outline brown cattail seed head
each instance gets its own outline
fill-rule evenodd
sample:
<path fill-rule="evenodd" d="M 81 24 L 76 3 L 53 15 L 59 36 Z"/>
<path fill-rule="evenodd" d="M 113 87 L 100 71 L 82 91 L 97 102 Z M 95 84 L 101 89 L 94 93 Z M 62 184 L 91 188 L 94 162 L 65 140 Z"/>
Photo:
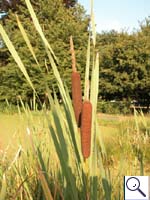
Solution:
<path fill-rule="evenodd" d="M 91 140 L 91 132 L 92 116 L 92 105 L 90 101 L 84 101 L 83 104 L 82 108 L 81 123 L 81 142 L 82 152 L 84 159 L 88 158 L 90 156 Z"/>
<path fill-rule="evenodd" d="M 72 72 L 72 77 L 71 75 L 72 83 L 72 92 L 73 108 L 74 108 L 75 116 L 77 123 L 78 127 L 80 127 L 81 116 L 82 104 L 82 98 L 81 83 L 80 74 L 77 72 Z"/>

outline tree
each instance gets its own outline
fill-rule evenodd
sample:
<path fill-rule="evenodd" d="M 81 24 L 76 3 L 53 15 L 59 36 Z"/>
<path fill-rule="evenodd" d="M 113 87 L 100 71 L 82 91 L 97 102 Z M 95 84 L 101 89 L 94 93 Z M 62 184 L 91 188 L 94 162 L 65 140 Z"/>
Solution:
<path fill-rule="evenodd" d="M 17 6 L 17 5 L 19 2 L 19 0 L 1 0 L 0 3 L 0 9 L 6 11 L 10 10 L 8 9 L 16 10 Z"/>
<path fill-rule="evenodd" d="M 149 110 L 150 102 L 150 42 L 149 44 L 150 38 L 150 17 L 148 17 L 141 23 L 140 24 L 140 29 L 137 34 L 136 36 L 138 40 L 138 56 L 136 56 L 136 60 L 139 64 L 138 69 L 138 76 L 139 80 L 136 85 L 135 89 L 135 93 L 141 104 L 146 105 Z"/>
<path fill-rule="evenodd" d="M 150 38 L 150 33 L 149 35 L 150 27 L 147 20 L 145 24 L 141 26 L 141 30 L 138 32 L 130 34 L 130 35 L 125 32 L 119 33 L 113 31 L 108 33 L 104 33 L 98 36 L 98 40 L 99 48 L 101 53 L 100 76 L 100 95 L 103 99 L 108 100 L 112 100 L 114 99 L 119 100 L 128 99 L 126 100 L 133 99 L 139 101 L 142 105 L 146 104 L 148 108 L 150 101 L 150 58 L 150 46 L 149 42 Z"/>
<path fill-rule="evenodd" d="M 77 0 L 66 0 L 62 1 L 64 2 L 67 8 L 69 8 L 75 6 L 75 5 L 77 2 Z"/>
<path fill-rule="evenodd" d="M 69 42 L 69 38 L 71 34 L 73 36 L 76 50 L 76 54 L 78 65 L 80 71 L 85 67 L 86 55 L 85 50 L 86 52 L 87 41 L 88 35 L 87 31 L 88 27 L 88 18 L 85 13 L 83 7 L 78 4 L 74 6 L 69 8 L 65 6 L 62 0 L 52 1 L 54 0 L 40 0 L 36 1 L 30 0 L 34 8 L 42 28 L 58 59 L 58 67 L 61 75 L 63 79 L 67 82 L 70 88 L 71 60 Z M 5 29 L 16 48 L 22 60 L 25 65 L 30 76 L 36 88 L 40 95 L 44 94 L 45 88 L 42 80 L 43 74 L 48 83 L 51 89 L 53 84 L 55 84 L 54 77 L 52 73 L 50 64 L 47 57 L 44 47 L 39 36 L 35 30 L 30 16 L 25 5 L 23 0 L 20 0 L 18 4 L 15 13 L 17 13 L 27 33 L 39 61 L 42 73 L 38 68 L 27 47 L 17 26 L 16 19 L 14 14 L 14 10 L 9 10 L 9 14 L 6 20 Z M 32 97 L 32 92 L 25 83 L 25 80 L 21 78 L 20 72 L 17 69 L 17 67 L 9 53 L 5 47 L 3 50 L 3 54 L 7 55 L 5 60 L 2 63 L 0 60 L 0 74 L 3 74 L 3 79 L 1 85 L 5 82 L 5 92 L 1 86 L 0 93 L 1 99 L 2 101 L 5 97 L 14 102 L 17 95 L 22 95 L 24 99 Z M 10 82 L 17 82 L 15 87 L 12 83 L 10 91 Z M 7 95 L 2 95 L 6 92 L 7 90 Z M 9 81 L 3 81 L 9 79 Z M 45 62 L 47 67 L 45 67 Z M 17 70 L 17 73 L 14 72 Z"/>

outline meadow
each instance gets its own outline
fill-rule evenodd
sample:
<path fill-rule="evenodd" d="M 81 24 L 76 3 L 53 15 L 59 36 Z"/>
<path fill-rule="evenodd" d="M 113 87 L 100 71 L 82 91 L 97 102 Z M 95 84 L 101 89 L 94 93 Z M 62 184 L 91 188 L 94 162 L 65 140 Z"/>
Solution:
<path fill-rule="evenodd" d="M 65 199 L 60 183 L 61 179 L 59 175 L 61 167 L 52 139 L 49 136 L 49 130 L 48 125 L 41 111 L 28 111 L 28 114 L 23 112 L 12 114 L 6 113 L 8 114 L 0 113 L 0 152 L 1 174 L 6 173 L 7 192 L 6 199 L 44 199 L 41 187 L 39 175 L 36 168 L 36 160 L 34 157 L 34 149 L 31 136 L 29 134 L 29 126 L 37 146 L 40 151 L 43 158 L 43 164 L 46 168 L 45 173 L 49 172 L 48 183 L 54 199 L 60 198 L 61 199 Z M 99 153 L 101 156 L 101 163 L 98 164 L 98 172 L 97 174 L 99 178 L 98 189 L 102 193 L 98 193 L 97 199 L 123 199 L 123 177 L 126 175 L 149 175 L 150 171 L 149 146 L 150 116 L 144 116 L 142 112 L 138 114 L 135 110 L 135 115 L 130 116 L 116 115 L 110 115 L 99 113 L 97 114 L 99 127 L 98 138 Z M 105 177 L 108 182 L 102 183 L 101 173 L 105 173 Z M 34 181 L 38 185 L 35 188 Z M 47 115 L 51 115 L 50 110 Z M 108 194 L 106 196 L 105 191 L 106 190 Z M 73 168 L 75 167 L 73 163 Z"/>
<path fill-rule="evenodd" d="M 113 115 L 100 113 L 97 114 L 99 126 L 100 128 L 100 132 L 99 134 L 103 141 L 106 148 L 107 149 L 109 148 L 109 151 L 107 150 L 107 155 L 108 153 L 113 156 L 117 156 L 117 154 L 121 151 L 118 151 L 120 145 L 121 148 L 121 143 L 119 143 L 124 141 L 129 145 L 130 145 L 130 141 L 126 142 L 124 137 L 130 136 L 133 140 L 133 136 L 135 136 L 131 134 L 135 132 L 135 133 L 140 131 L 141 135 L 147 137 L 150 133 L 150 117 L 149 115 L 145 115 L 141 112 L 142 114 L 138 113 L 138 115 L 137 120 L 134 115 L 121 115 L 117 114 Z M 0 142 L 1 150 L 3 150 L 7 147 L 9 143 L 11 143 L 11 147 L 9 148 L 16 148 L 20 143 L 24 148 L 26 145 L 25 139 L 27 136 L 27 130 L 26 130 L 29 124 L 29 120 L 24 112 L 19 114 L 17 112 L 13 114 L 5 113 L 1 113 L 0 116 L 0 135 L 1 139 Z M 31 113 L 32 122 L 35 126 L 40 135 L 44 134 L 44 132 L 48 132 L 48 126 L 46 122 L 47 121 L 43 119 L 42 112 L 38 111 L 33 111 L 29 112 Z M 116 152 L 114 154 L 113 152 L 116 148 Z M 135 121 L 138 120 L 138 122 Z"/>

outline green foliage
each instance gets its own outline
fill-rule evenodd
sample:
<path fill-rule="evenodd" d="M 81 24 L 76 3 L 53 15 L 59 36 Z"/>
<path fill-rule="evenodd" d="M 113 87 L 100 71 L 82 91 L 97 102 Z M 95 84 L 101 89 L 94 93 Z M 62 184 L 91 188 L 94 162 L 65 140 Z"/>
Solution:
<path fill-rule="evenodd" d="M 147 31 L 150 30 L 149 19 L 146 19 L 145 23 L 141 24 L 141 29 L 137 32 L 130 34 L 130 35 L 125 32 L 119 33 L 114 31 L 107 33 L 105 33 L 98 35 L 98 48 L 101 52 L 100 85 L 100 95 L 103 99 L 108 100 L 123 100 L 125 97 L 127 100 L 131 99 L 135 99 L 138 101 L 144 101 L 147 106 L 150 104 L 150 90 L 149 86 L 150 82 L 150 45 L 148 41 L 150 40 L 150 36 Z"/>
<path fill-rule="evenodd" d="M 100 53 L 99 88 L 99 97 L 106 101 L 115 100 L 122 101 L 124 98 L 126 101 L 133 100 L 137 100 L 141 105 L 149 107 L 150 101 L 150 46 L 149 42 L 150 38 L 150 18 L 146 18 L 140 25 L 140 29 L 137 31 L 130 34 L 126 32 L 119 33 L 114 31 L 104 32 L 101 34 L 97 34 L 97 40 L 96 49 L 102 53 Z M 48 0 L 40 0 L 36 1 L 31 1 L 46 37 L 57 57 L 57 66 L 61 76 L 70 90 L 71 57 L 69 50 L 69 38 L 71 34 L 74 39 L 78 69 L 81 73 L 82 82 L 82 86 L 84 85 L 83 80 L 85 76 L 84 67 L 90 65 L 85 62 L 86 54 L 86 43 L 88 36 L 88 29 L 89 17 L 85 15 L 85 10 L 75 1 L 66 1 L 60 0 L 56 1 Z M 52 67 L 50 63 L 43 44 L 42 45 L 41 40 L 34 28 L 32 20 L 28 12 L 25 4 L 23 0 L 20 0 L 15 9 L 9 10 L 9 14 L 4 22 L 6 31 L 9 35 L 19 54 L 28 72 L 38 94 L 39 94 L 41 101 L 44 101 L 46 87 L 43 83 L 43 77 L 47 80 L 49 88 L 52 90 L 53 86 L 58 94 L 59 92 L 56 86 L 57 85 L 52 71 Z M 4 101 L 5 98 L 15 103 L 18 95 L 21 95 L 23 100 L 29 102 L 33 95 L 25 80 L 22 75 L 18 70 L 11 56 L 6 48 L 1 48 L 0 55 L 0 77 L 1 82 L 0 91 L 0 101 Z M 38 68 L 37 67 L 35 59 L 30 55 L 30 52 L 22 37 L 16 21 L 15 13 L 17 13 L 29 39 L 40 64 Z M 95 44 L 95 35 L 92 43 Z M 90 54 L 95 54 L 95 51 Z"/>
<path fill-rule="evenodd" d="M 130 107 L 131 103 L 125 100 L 123 101 L 106 101 L 102 100 L 98 102 L 98 112 L 106 113 L 111 114 L 131 114 L 132 112 L 131 108 Z"/>
<path fill-rule="evenodd" d="M 88 18 L 85 14 L 83 7 L 78 4 L 75 6 L 69 8 L 64 6 L 62 0 L 55 1 L 51 0 L 40 0 L 36 1 L 31 1 L 40 22 L 42 28 L 49 42 L 54 50 L 57 57 L 58 67 L 63 80 L 65 80 L 69 88 L 70 86 L 71 58 L 69 50 L 69 38 L 71 34 L 74 38 L 75 44 L 76 54 L 78 66 L 79 71 L 83 71 L 83 67 L 85 66 L 85 59 L 86 43 L 88 35 L 87 33 L 88 23 Z M 29 14 L 25 3 L 21 0 L 17 5 L 16 11 L 12 10 L 9 10 L 9 14 L 5 22 L 5 29 L 14 45 L 26 68 L 27 72 L 28 72 L 37 92 L 41 97 L 41 101 L 44 97 L 44 92 L 46 89 L 45 85 L 43 85 L 43 76 L 47 80 L 49 88 L 51 89 L 56 86 L 56 82 L 54 76 L 52 72 L 52 68 L 45 50 L 45 48 L 41 42 L 41 39 L 38 35 L 33 25 L 33 22 Z M 0 54 L 2 59 L 0 62 L 1 86 L 0 90 L 1 102 L 6 98 L 11 101 L 16 102 L 17 95 L 21 95 L 22 99 L 28 102 L 28 99 L 32 98 L 32 91 L 27 85 L 25 80 L 22 75 L 18 70 L 14 61 L 6 48 L 3 48 Z M 15 13 L 17 14 L 28 36 L 35 53 L 40 64 L 40 70 L 37 66 L 27 47 L 25 42 L 17 25 Z"/>

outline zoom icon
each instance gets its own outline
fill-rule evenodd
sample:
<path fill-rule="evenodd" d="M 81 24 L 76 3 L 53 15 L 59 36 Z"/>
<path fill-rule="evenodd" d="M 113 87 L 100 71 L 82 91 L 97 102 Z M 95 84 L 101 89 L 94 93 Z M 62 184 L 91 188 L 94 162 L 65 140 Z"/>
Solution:
<path fill-rule="evenodd" d="M 149 195 L 149 191 L 148 193 L 149 189 L 148 190 L 149 186 L 149 177 L 147 176 L 125 176 L 124 183 L 124 192 L 125 190 L 124 194 L 125 200 L 150 200 Z"/>
<path fill-rule="evenodd" d="M 142 196 L 146 197 L 146 195 L 140 188 L 140 182 L 138 178 L 134 177 L 131 177 L 127 179 L 126 184 L 127 189 L 131 191 L 136 191 L 136 190 L 140 193 L 141 193 Z"/>

